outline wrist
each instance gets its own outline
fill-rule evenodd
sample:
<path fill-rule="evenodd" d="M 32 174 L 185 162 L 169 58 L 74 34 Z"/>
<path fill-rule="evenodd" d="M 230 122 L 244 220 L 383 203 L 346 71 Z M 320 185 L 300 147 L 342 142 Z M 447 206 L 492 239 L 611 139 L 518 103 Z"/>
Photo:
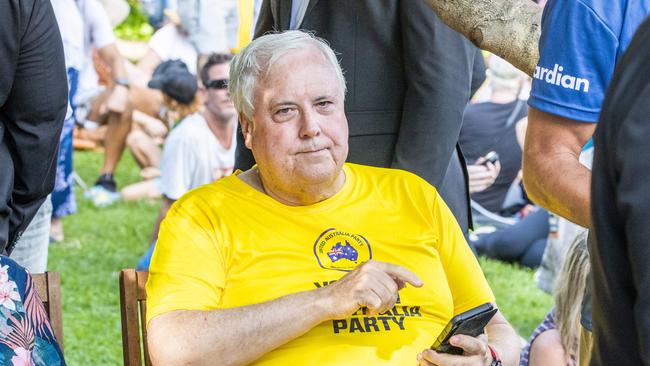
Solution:
<path fill-rule="evenodd" d="M 128 79 L 124 77 L 118 77 L 114 79 L 114 82 L 116 86 L 122 86 L 128 88 L 130 87 L 130 84 Z"/>
<path fill-rule="evenodd" d="M 325 320 L 331 320 L 335 318 L 332 301 L 331 300 L 331 289 L 328 289 L 329 286 L 325 286 L 314 290 L 315 300 L 314 302 L 317 312 L 324 315 Z"/>

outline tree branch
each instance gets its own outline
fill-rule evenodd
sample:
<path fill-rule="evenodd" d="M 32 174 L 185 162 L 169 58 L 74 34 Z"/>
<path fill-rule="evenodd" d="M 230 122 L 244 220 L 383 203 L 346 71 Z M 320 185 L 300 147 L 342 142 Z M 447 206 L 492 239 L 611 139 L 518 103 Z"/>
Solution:
<path fill-rule="evenodd" d="M 473 44 L 482 49 L 493 53 L 506 60 L 519 69 L 532 77 L 539 58 L 538 46 L 541 30 L 541 17 L 543 9 L 531 1 L 517 0 L 425 0 L 428 4 L 437 14 L 443 22 L 469 39 Z"/>

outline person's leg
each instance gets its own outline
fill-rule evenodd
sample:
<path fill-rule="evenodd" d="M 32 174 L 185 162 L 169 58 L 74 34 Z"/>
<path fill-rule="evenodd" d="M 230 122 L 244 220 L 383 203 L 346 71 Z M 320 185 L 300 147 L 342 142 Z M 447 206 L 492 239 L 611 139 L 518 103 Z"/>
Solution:
<path fill-rule="evenodd" d="M 127 144 L 134 158 L 141 169 L 152 167 L 158 167 L 160 162 L 161 154 L 161 150 L 157 143 L 151 137 L 141 130 L 132 130 L 127 137 Z"/>
<path fill-rule="evenodd" d="M 31 273 L 42 273 L 47 270 L 48 250 L 49 246 L 50 226 L 50 222 L 52 215 L 52 204 L 50 199 L 46 199 L 17 243 L 10 256 L 16 262 L 27 269 Z"/>
<path fill-rule="evenodd" d="M 485 255 L 492 258 L 511 261 L 518 260 L 525 252 L 532 243 L 541 238 L 545 238 L 548 234 L 548 212 L 542 209 L 540 209 L 527 216 L 515 225 L 503 229 L 483 236 L 473 243 L 479 254 Z"/>
<path fill-rule="evenodd" d="M 119 199 L 120 195 L 117 192 L 117 184 L 113 176 L 115 170 L 126 145 L 126 138 L 131 129 L 133 111 L 137 109 L 151 115 L 158 115 L 162 101 L 162 95 L 158 92 L 134 86 L 131 89 L 129 96 L 129 101 L 124 112 L 120 114 L 110 113 L 108 115 L 106 136 L 104 144 L 105 148 L 104 163 L 100 171 L 100 175 L 96 182 L 94 187 L 88 192 L 87 196 L 92 199 L 96 206 L 104 206 L 110 204 Z M 97 103 L 103 103 L 102 98 L 96 98 L 98 99 L 93 105 L 91 116 L 96 113 L 99 115 L 98 120 L 101 120 L 101 107 L 96 106 Z M 104 95 L 100 96 L 105 99 Z"/>
<path fill-rule="evenodd" d="M 89 190 L 84 193 L 85 197 L 91 200 L 95 206 L 102 207 L 110 204 L 119 199 L 119 195 L 116 191 L 116 185 L 112 172 L 106 172 L 106 163 L 107 157 L 114 154 L 108 153 L 105 148 L 104 163 L 101 169 L 102 172 L 95 182 L 94 186 Z M 102 125 L 110 123 L 109 119 L 119 115 L 115 113 L 106 113 L 104 103 L 111 92 L 105 91 L 93 100 L 86 120 L 94 121 Z M 116 127 L 100 126 L 105 129 L 104 145 L 109 144 L 111 139 L 110 132 Z"/>
<path fill-rule="evenodd" d="M 134 129 L 127 135 L 126 144 L 134 159 L 137 165 L 142 169 L 148 166 L 149 164 L 146 156 L 140 148 L 141 141 L 145 134 L 142 130 Z"/>
<path fill-rule="evenodd" d="M 548 239 L 549 238 L 545 237 L 535 241 L 529 246 L 520 259 L 520 263 L 524 266 L 531 268 L 537 268 L 541 263 Z"/>
<path fill-rule="evenodd" d="M 104 162 L 100 172 L 101 175 L 113 175 L 114 172 L 125 148 L 127 135 L 131 129 L 131 120 L 132 106 L 128 105 L 124 113 L 119 114 L 109 111 L 108 118 L 106 137 L 104 145 L 105 150 L 104 157 Z M 113 187 L 113 192 L 116 187 Z"/>
<path fill-rule="evenodd" d="M 122 189 L 120 193 L 123 199 L 127 201 L 133 201 L 147 198 L 152 199 L 159 198 L 162 193 L 160 192 L 159 185 L 157 179 L 152 179 L 129 185 Z"/>

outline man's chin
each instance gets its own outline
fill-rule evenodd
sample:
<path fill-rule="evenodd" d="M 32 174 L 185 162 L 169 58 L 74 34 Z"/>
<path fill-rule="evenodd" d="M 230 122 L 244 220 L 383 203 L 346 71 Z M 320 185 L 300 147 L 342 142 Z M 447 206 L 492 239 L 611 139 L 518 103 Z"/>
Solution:
<path fill-rule="evenodd" d="M 304 164 L 302 168 L 296 171 L 296 175 L 300 177 L 301 180 L 309 184 L 319 184 L 333 181 L 340 172 L 342 170 L 330 159 L 323 159 L 319 162 L 314 162 L 310 164 Z"/>
<path fill-rule="evenodd" d="M 236 113 L 233 109 L 232 113 L 231 111 L 223 111 L 223 109 L 219 115 L 219 118 L 224 121 L 230 121 L 236 117 Z"/>

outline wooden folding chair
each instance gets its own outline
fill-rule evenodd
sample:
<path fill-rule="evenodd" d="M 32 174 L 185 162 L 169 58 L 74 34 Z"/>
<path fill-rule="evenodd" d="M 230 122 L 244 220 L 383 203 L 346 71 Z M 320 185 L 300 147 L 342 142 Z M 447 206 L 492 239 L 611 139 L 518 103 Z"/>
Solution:
<path fill-rule="evenodd" d="M 57 272 L 44 272 L 46 273 L 30 274 L 33 280 L 33 284 L 46 310 L 55 336 L 62 352 L 64 351 L 63 327 L 62 322 L 61 288 L 60 281 L 60 274 Z"/>
<path fill-rule="evenodd" d="M 143 365 L 143 352 L 144 354 L 144 366 L 151 366 L 151 362 L 146 341 L 146 295 L 145 286 L 148 276 L 148 272 L 137 272 L 132 269 L 126 269 L 121 271 L 120 276 L 120 300 L 122 331 L 123 352 L 124 362 L 124 366 L 139 366 Z"/>

